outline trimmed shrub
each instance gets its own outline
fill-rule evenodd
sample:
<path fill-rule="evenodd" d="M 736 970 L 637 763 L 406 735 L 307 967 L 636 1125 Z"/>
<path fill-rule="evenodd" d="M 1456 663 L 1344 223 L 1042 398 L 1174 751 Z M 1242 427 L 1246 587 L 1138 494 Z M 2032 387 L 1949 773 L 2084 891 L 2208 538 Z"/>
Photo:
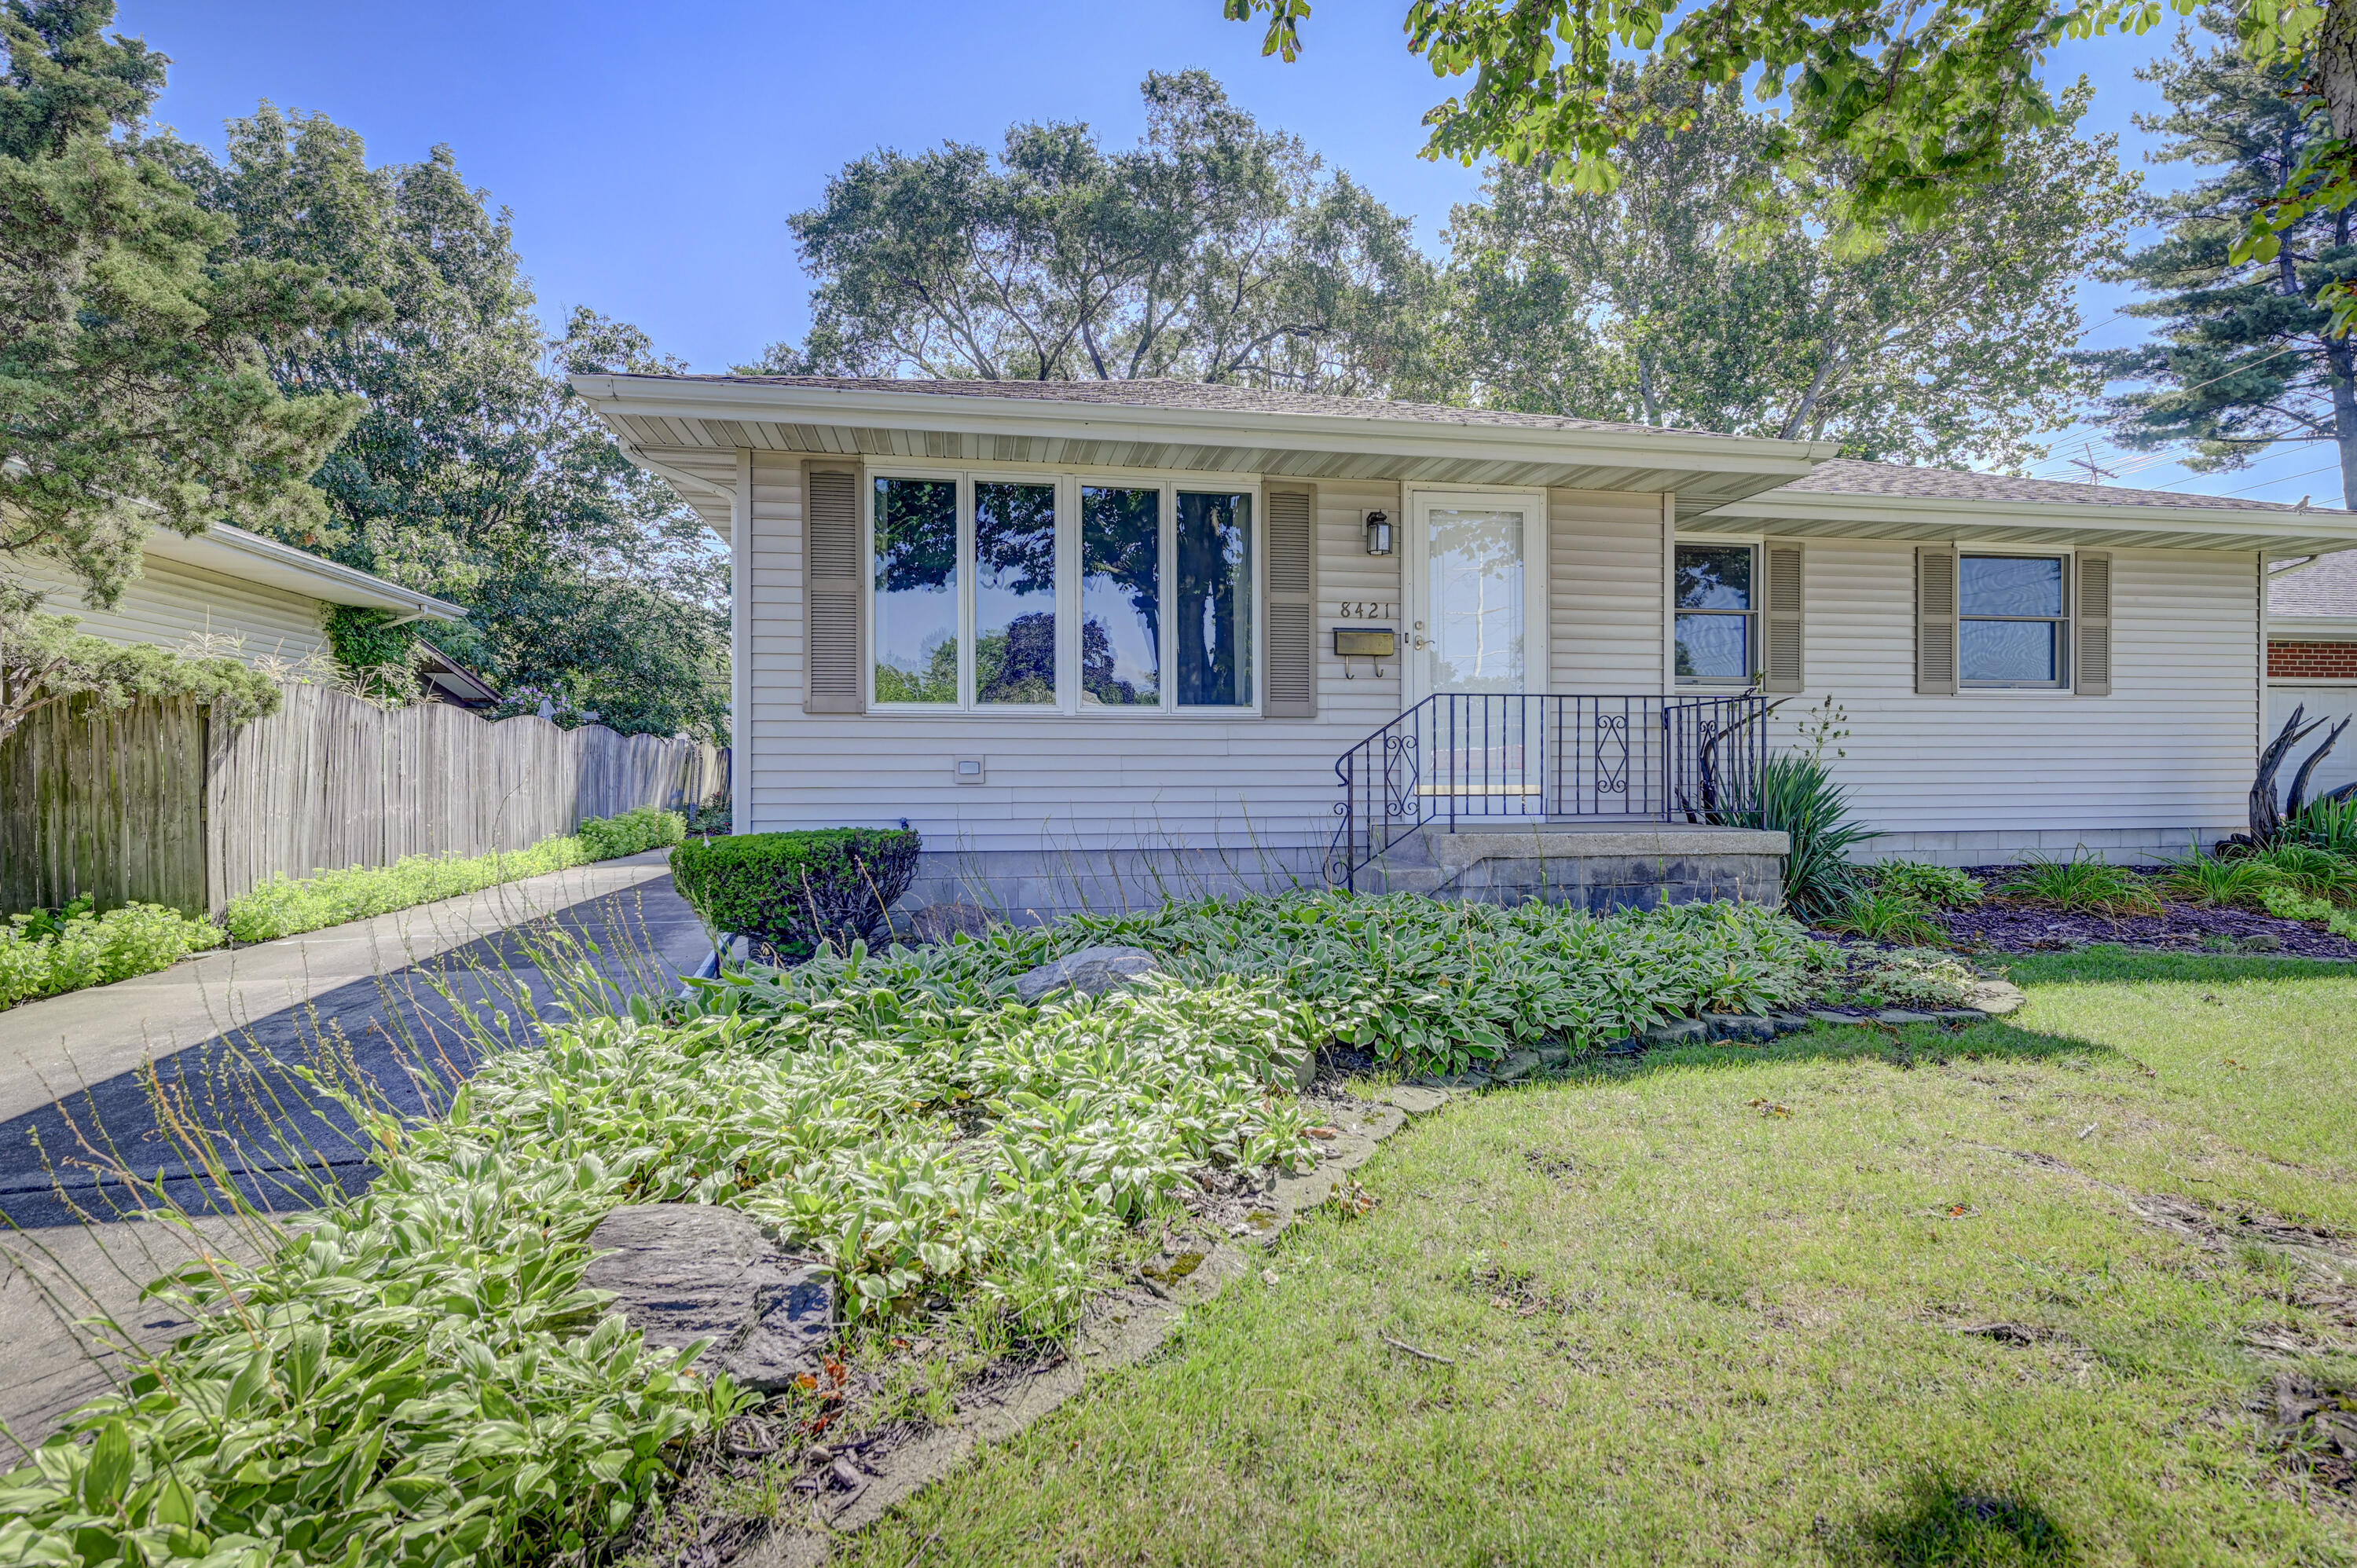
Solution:
<path fill-rule="evenodd" d="M 846 950 L 853 940 L 867 941 L 913 879 L 921 841 L 914 831 L 844 828 L 741 835 L 679 844 L 671 856 L 675 886 L 708 923 L 720 931 L 744 935 L 782 962 L 800 962 L 823 945 Z"/>
<path fill-rule="evenodd" d="M 17 914 L 0 926 L 0 1007 L 162 970 L 192 953 L 217 946 L 226 939 L 218 928 L 161 906 L 134 903 L 94 916 L 87 900 L 79 900 L 60 913 Z"/>

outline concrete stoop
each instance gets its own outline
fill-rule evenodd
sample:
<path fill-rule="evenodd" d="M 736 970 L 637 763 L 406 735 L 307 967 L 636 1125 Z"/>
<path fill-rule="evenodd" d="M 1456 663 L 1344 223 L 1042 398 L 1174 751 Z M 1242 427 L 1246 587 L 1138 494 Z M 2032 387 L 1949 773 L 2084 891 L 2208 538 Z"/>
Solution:
<path fill-rule="evenodd" d="M 1535 898 L 1602 911 L 1735 898 L 1774 907 L 1781 902 L 1781 864 L 1791 846 L 1787 833 L 1734 827 L 1614 822 L 1428 827 L 1410 832 L 1357 875 L 1356 887 L 1366 893 L 1415 892 L 1435 897 L 1512 904 Z"/>

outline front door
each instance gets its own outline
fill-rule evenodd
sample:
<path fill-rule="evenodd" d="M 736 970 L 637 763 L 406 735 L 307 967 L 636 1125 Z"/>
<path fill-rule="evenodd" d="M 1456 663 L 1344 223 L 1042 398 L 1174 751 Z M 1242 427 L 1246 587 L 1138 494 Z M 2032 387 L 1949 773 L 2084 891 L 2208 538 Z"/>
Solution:
<path fill-rule="evenodd" d="M 1407 542 L 1407 703 L 1438 693 L 1519 693 L 1544 689 L 1544 510 L 1539 497 L 1418 492 L 1413 499 Z"/>
<path fill-rule="evenodd" d="M 1525 815 L 1543 811 L 1544 705 L 1526 697 L 1545 688 L 1547 654 L 1544 498 L 1506 494 L 1418 492 L 1412 498 L 1407 534 L 1405 700 L 1411 705 L 1439 695 L 1418 722 L 1419 789 L 1429 810 L 1455 818 Z"/>

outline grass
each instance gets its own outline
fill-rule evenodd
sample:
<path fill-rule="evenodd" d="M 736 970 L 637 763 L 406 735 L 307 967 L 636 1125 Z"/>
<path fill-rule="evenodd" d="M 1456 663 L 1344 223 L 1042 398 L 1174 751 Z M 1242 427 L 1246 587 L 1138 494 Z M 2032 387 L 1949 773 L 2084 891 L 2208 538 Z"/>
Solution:
<path fill-rule="evenodd" d="M 2279 1368 L 2357 1382 L 2351 1330 L 2304 1302 L 2312 1281 L 2265 1249 L 2206 1249 L 2136 1217 L 2120 1192 L 2169 1194 L 2213 1210 L 2357 1232 L 2357 1156 L 2347 1131 L 2357 1084 L 2357 976 L 2343 965 L 2143 956 L 2101 950 L 2017 964 L 2031 1001 L 2016 1020 L 1965 1030 L 1822 1029 L 1762 1048 L 1695 1047 L 1463 1104 L 1400 1135 L 1357 1175 L 1383 1201 L 1365 1219 L 1317 1219 L 1293 1232 L 1255 1275 L 1191 1317 L 1163 1359 L 1122 1374 L 920 1497 L 848 1550 L 848 1561 L 899 1568 L 922 1551 L 938 1562 L 1183 1563 L 2346 1563 L 2357 1557 L 2357 1510 L 2299 1493 L 2247 1409 Z M 2308 1340 L 2305 1357 L 2262 1356 L 2250 1335 Z M 2021 1326 L 2019 1343 L 1957 1330 L 1997 1322 Z M 1447 1367 L 1400 1353 L 1383 1335 L 1455 1360 Z"/>

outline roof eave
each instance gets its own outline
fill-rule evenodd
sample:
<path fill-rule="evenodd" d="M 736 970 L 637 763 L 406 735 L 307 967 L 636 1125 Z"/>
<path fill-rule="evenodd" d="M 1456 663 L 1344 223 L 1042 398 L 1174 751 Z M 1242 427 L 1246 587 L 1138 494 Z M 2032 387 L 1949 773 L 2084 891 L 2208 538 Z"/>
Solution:
<path fill-rule="evenodd" d="M 2339 641 L 2357 641 L 2357 616 L 2303 616 L 2271 613 L 2266 621 L 2267 635 L 2272 639 L 2287 640 Z"/>
<path fill-rule="evenodd" d="M 1696 532 L 1730 532 L 1766 524 L 1794 534 L 2029 543 L 2110 544 L 2281 552 L 2343 549 L 2357 544 L 2357 515 L 2300 512 L 2232 507 L 2101 505 L 1953 498 L 1899 497 L 1819 491 L 1781 492 L 1772 490 L 1729 502 L 1682 525 Z"/>
<path fill-rule="evenodd" d="M 599 373 L 575 375 L 571 382 L 599 412 L 625 415 L 888 427 L 926 432 L 1056 436 L 1092 429 L 1130 440 L 1148 435 L 1177 445 L 1282 447 L 1307 451 L 1413 456 L 1444 451 L 1452 456 L 1684 470 L 1741 477 L 1764 490 L 1804 476 L 1839 450 L 1835 443 L 1772 440 L 1683 432 L 1552 429 L 1243 410 L 1204 410 L 905 392 L 677 381 Z"/>
<path fill-rule="evenodd" d="M 467 614 L 463 607 L 227 524 L 216 524 L 201 534 L 190 537 L 162 527 L 151 531 L 144 549 L 160 558 L 280 588 L 333 604 L 387 610 L 404 619 L 458 620 Z"/>

